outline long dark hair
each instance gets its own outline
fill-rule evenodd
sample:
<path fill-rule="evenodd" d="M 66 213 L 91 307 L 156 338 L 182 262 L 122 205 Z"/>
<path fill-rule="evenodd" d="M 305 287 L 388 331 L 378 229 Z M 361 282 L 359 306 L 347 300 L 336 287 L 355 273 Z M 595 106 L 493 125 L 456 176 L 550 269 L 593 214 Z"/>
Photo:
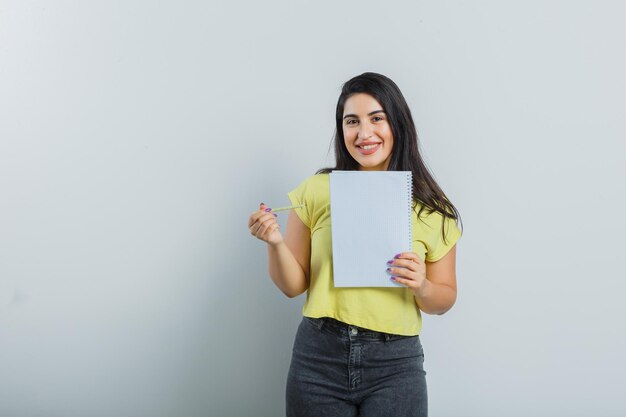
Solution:
<path fill-rule="evenodd" d="M 423 160 L 419 150 L 417 133 L 411 113 L 407 103 L 399 88 L 391 79 L 378 73 L 366 72 L 351 79 L 343 85 L 336 109 L 336 130 L 333 138 L 336 158 L 336 166 L 332 168 L 322 168 L 315 174 L 324 174 L 336 170 L 359 170 L 359 165 L 349 153 L 345 145 L 342 125 L 344 106 L 347 99 L 357 93 L 366 93 L 376 99 L 381 105 L 388 118 L 394 141 L 390 162 L 388 167 L 388 171 L 412 171 L 413 188 L 412 195 L 414 200 L 413 207 L 414 212 L 418 202 L 422 204 L 417 214 L 418 220 L 425 209 L 428 215 L 435 211 L 447 218 L 451 218 L 463 226 L 458 212 L 431 175 Z M 442 226 L 442 237 L 446 242 L 445 220 Z"/>

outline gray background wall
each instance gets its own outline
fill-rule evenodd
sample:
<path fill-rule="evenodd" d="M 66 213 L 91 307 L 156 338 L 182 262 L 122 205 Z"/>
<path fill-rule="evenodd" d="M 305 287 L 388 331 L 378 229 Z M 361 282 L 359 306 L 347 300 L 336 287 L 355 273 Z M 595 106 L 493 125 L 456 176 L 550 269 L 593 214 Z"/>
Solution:
<path fill-rule="evenodd" d="M 623 264 L 626 200 L 623 189 L 626 130 L 624 126 L 626 7 L 619 1 L 438 1 L 424 2 L 321 1 L 217 2 L 181 1 L 55 2 L 37 1 L 0 1 L 0 416 L 281 416 L 284 408 L 284 383 L 303 298 L 286 299 L 268 278 L 265 245 L 250 235 L 245 222 L 261 201 L 273 206 L 289 204 L 285 193 L 318 168 L 330 164 L 334 109 L 342 82 L 366 70 L 384 73 L 398 83 L 411 106 L 428 164 L 462 215 L 466 231 L 458 247 L 458 303 L 446 316 L 425 317 L 423 336 L 432 416 L 619 416 L 626 412 L 623 396 L 625 290 Z"/>

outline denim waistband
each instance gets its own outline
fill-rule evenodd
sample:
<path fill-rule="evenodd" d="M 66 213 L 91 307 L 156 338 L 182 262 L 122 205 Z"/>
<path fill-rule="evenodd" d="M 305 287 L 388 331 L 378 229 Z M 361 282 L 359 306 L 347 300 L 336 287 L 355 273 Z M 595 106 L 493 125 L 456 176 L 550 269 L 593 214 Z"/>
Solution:
<path fill-rule="evenodd" d="M 418 336 L 409 336 L 393 334 L 375 331 L 370 329 L 364 328 L 346 323 L 329 317 L 313 318 L 305 316 L 302 318 L 308 321 L 320 330 L 329 331 L 338 335 L 348 337 L 355 337 L 379 340 L 387 341 Z"/>

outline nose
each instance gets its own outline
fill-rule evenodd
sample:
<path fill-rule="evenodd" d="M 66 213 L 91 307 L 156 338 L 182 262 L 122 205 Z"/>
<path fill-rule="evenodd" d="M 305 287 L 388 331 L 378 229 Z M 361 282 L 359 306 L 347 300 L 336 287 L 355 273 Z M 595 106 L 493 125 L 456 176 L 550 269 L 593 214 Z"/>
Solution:
<path fill-rule="evenodd" d="M 358 136 L 359 139 L 367 139 L 371 137 L 373 133 L 372 134 L 372 129 L 369 123 L 361 123 L 359 127 Z"/>

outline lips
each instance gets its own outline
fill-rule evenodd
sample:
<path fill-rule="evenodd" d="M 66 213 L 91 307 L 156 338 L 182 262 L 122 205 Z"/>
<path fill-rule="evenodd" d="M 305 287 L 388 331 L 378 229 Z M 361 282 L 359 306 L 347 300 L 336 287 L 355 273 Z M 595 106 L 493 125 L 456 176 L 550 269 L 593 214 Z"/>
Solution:
<path fill-rule="evenodd" d="M 374 153 L 381 147 L 382 143 L 371 142 L 369 143 L 366 142 L 359 145 L 357 145 L 357 150 L 363 155 L 370 155 Z M 363 146 L 365 146 L 369 148 L 370 149 L 364 149 Z M 376 146 L 371 146 L 374 145 Z"/>

